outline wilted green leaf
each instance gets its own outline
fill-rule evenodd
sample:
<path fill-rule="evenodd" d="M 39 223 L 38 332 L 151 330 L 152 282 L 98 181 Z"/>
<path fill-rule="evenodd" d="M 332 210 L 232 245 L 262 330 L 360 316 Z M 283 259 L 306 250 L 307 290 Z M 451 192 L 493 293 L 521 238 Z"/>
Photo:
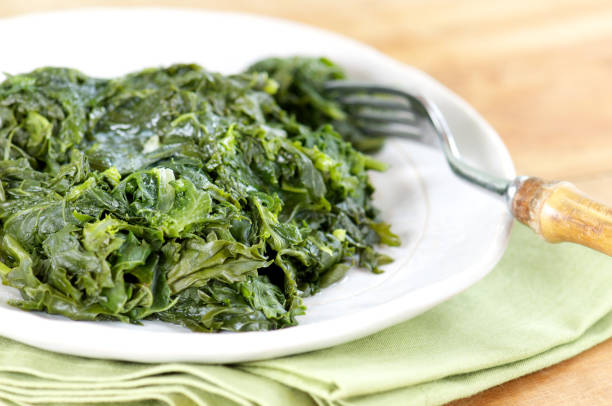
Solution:
<path fill-rule="evenodd" d="M 95 79 L 68 68 L 44 68 L 8 78 L 0 87 L 0 274 L 4 283 L 19 290 L 23 299 L 12 304 L 26 310 L 39 310 L 83 320 L 118 320 L 136 323 L 143 319 L 158 319 L 183 325 L 196 331 L 245 331 L 275 329 L 296 324 L 296 316 L 304 312 L 301 298 L 342 278 L 352 261 L 377 273 L 388 260 L 372 248 L 379 243 L 397 245 L 400 241 L 379 218 L 371 202 L 372 187 L 365 172 L 385 165 L 357 151 L 343 137 L 368 150 L 365 139 L 346 123 L 346 114 L 320 91 L 324 80 L 345 77 L 340 69 L 326 59 L 291 58 L 265 60 L 241 75 L 226 76 L 210 73 L 195 65 L 176 65 L 160 69 L 149 69 L 115 79 Z"/>

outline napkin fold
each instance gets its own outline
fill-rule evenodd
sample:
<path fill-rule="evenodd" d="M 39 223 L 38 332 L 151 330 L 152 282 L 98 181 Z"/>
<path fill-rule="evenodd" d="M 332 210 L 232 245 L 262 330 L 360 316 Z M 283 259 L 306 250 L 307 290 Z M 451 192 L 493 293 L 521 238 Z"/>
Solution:
<path fill-rule="evenodd" d="M 461 294 L 417 317 L 368 337 L 328 349 L 277 359 L 228 366 L 181 363 L 149 364 L 81 358 L 44 351 L 0 337 L 0 401 L 8 405 L 163 405 L 180 406 L 203 405 L 266 405 L 373 406 L 395 404 L 436 405 L 469 395 L 568 358 L 612 336 L 612 259 L 586 248 L 569 244 L 550 245 L 541 240 L 522 225 L 515 225 L 507 252 L 493 271 L 482 280 Z"/>

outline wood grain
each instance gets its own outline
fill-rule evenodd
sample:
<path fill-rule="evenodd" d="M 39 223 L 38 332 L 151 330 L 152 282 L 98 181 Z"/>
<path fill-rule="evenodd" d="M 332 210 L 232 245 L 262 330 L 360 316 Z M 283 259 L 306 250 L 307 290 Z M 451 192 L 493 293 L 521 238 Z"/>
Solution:
<path fill-rule="evenodd" d="M 1 0 L 0 16 L 81 6 L 135 6 L 152 5 L 230 10 L 256 13 L 291 19 L 338 32 L 364 42 L 401 61 L 425 70 L 467 100 L 497 129 L 510 151 L 519 173 L 570 181 L 597 199 L 612 204 L 612 3 L 608 0 L 514 0 L 504 1 L 470 0 L 461 1 L 449 0 L 227 0 L 222 2 L 211 0 L 144 1 L 140 0 Z M 452 406 L 498 405 L 607 405 L 612 403 L 612 341 L 608 341 L 576 357 L 547 369 L 491 389 L 469 399 L 454 402 Z"/>

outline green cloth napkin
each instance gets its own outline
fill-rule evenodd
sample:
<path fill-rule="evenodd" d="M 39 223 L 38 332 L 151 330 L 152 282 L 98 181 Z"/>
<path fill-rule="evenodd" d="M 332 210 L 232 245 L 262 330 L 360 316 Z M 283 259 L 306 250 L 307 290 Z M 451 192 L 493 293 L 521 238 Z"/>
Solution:
<path fill-rule="evenodd" d="M 513 231 L 509 248 L 501 261 L 489 275 L 468 290 L 418 317 L 363 339 L 328 349 L 290 357 L 231 366 L 176 363 L 147 364 L 89 359 L 57 354 L 37 349 L 0 337 L 0 400 L 9 405 L 88 405 L 92 404 L 125 405 L 338 405 L 364 406 L 405 404 L 416 405 L 435 405 L 469 395 L 568 358 L 612 336 L 612 259 L 585 248 L 569 244 L 549 245 L 518 224 Z"/>

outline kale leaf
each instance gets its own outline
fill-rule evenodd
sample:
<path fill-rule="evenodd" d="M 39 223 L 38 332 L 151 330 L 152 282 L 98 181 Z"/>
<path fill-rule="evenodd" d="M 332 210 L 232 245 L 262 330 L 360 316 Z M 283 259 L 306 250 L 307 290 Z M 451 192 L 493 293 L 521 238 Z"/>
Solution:
<path fill-rule="evenodd" d="M 342 71 L 326 59 L 293 58 L 264 60 L 242 74 L 227 76 L 208 72 L 196 65 L 180 65 L 145 70 L 115 79 L 96 79 L 67 68 L 45 68 L 7 78 L 0 86 L 0 273 L 3 283 L 18 289 L 23 299 L 11 303 L 25 310 L 39 310 L 80 320 L 117 320 L 136 323 L 144 319 L 157 319 L 182 325 L 196 331 L 238 331 L 275 329 L 297 324 L 295 317 L 304 312 L 302 298 L 342 278 L 352 263 L 376 272 L 390 259 L 374 250 L 376 244 L 399 245 L 399 240 L 380 219 L 371 199 L 373 191 L 366 170 L 383 170 L 385 165 L 357 151 L 346 139 L 361 145 L 362 137 L 343 123 L 345 114 L 321 92 L 322 80 L 345 77 Z"/>

